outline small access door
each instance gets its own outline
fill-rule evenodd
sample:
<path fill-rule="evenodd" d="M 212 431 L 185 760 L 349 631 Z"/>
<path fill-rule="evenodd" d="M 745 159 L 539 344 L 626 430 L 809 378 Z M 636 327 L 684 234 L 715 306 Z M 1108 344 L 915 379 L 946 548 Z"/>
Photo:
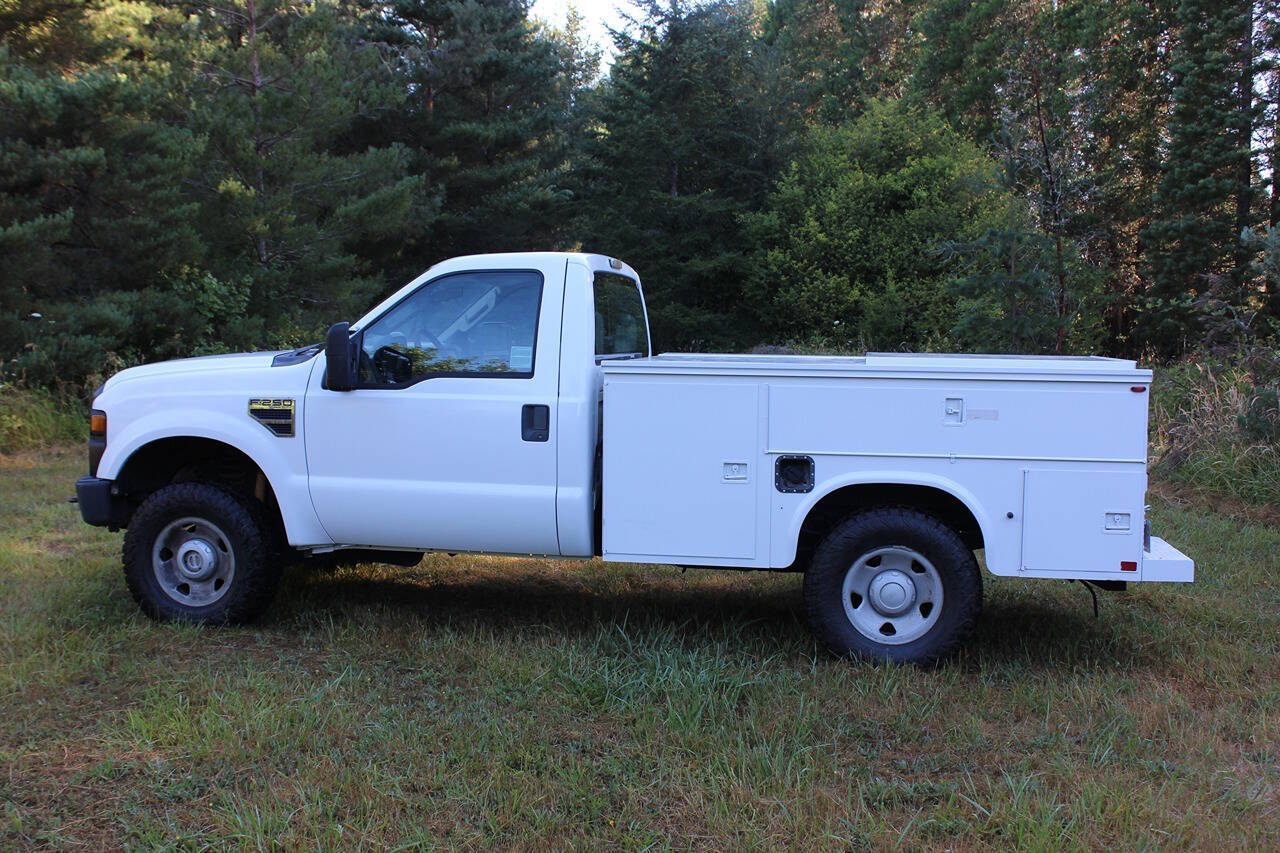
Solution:
<path fill-rule="evenodd" d="M 556 402 L 564 260 L 541 269 L 471 269 L 434 276 L 360 331 L 359 388 L 343 393 L 323 388 L 323 362 L 312 373 L 305 411 L 305 436 L 311 496 L 320 521 L 337 544 L 558 555 L 556 519 Z"/>
<path fill-rule="evenodd" d="M 1056 576 L 1087 578 L 1099 576 L 1138 580 L 1141 566 L 1146 476 L 1140 464 L 1130 470 L 1057 470 L 1031 469 L 1024 472 L 1024 495 L 1021 571 L 1031 573 L 1052 573 Z"/>

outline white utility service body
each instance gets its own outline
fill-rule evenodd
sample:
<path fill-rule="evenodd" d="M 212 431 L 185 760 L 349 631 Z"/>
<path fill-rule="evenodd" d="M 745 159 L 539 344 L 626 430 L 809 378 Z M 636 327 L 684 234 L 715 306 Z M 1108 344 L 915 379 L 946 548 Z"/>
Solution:
<path fill-rule="evenodd" d="M 981 529 L 987 569 L 997 575 L 1095 580 L 1192 581 L 1193 563 L 1155 536 L 1144 550 L 1148 389 L 1153 375 L 1130 361 L 1096 357 L 1038 357 L 872 353 L 864 357 L 672 354 L 604 364 L 604 560 L 775 569 L 793 565 L 802 522 L 820 500 L 848 486 L 894 483 L 928 487 L 954 496 L 971 512 Z M 813 459 L 812 487 L 780 492 L 775 477 L 777 459 Z"/>
<path fill-rule="evenodd" d="M 922 661 L 949 651 L 970 628 L 982 596 L 974 550 L 994 575 L 1083 580 L 1114 589 L 1130 581 L 1192 581 L 1193 561 L 1145 530 L 1147 409 L 1152 372 L 1109 358 L 870 354 L 862 358 L 761 355 L 651 354 L 646 307 L 635 270 L 605 255 L 542 252 L 461 257 L 436 265 L 354 323 L 334 325 L 323 348 L 170 361 L 121 371 L 95 394 L 89 475 L 76 484 L 86 522 L 125 529 L 125 573 L 134 596 L 151 616 L 206 622 L 243 621 L 264 608 L 287 553 L 349 552 L 386 560 L 435 549 L 805 572 L 809 614 L 824 642 L 837 653 Z"/>

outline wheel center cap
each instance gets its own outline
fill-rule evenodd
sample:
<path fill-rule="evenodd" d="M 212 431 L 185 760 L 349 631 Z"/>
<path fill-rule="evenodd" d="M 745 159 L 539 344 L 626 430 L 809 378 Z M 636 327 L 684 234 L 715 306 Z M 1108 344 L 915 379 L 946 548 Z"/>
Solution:
<path fill-rule="evenodd" d="M 871 601 L 876 610 L 885 615 L 895 615 L 905 612 L 914 603 L 916 595 L 915 585 L 905 573 L 897 570 L 887 570 L 880 573 L 872 580 L 869 590 Z"/>
<path fill-rule="evenodd" d="M 218 556 L 216 550 L 207 542 L 202 539 L 192 539 L 183 543 L 178 550 L 176 562 L 181 573 L 192 580 L 202 580 L 213 574 L 218 564 Z"/>

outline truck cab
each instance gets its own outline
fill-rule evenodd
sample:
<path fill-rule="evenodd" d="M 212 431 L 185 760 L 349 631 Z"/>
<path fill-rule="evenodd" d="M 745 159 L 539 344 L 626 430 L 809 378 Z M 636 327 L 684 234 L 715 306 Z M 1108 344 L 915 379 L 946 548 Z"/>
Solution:
<path fill-rule="evenodd" d="M 303 421 L 311 501 L 326 535 L 334 544 L 394 548 L 586 557 L 593 555 L 602 360 L 649 356 L 648 324 L 638 278 L 627 265 L 594 255 L 525 254 L 462 258 L 446 262 L 359 321 L 351 335 L 357 363 L 349 390 L 326 388 L 325 369 L 310 372 Z"/>
<path fill-rule="evenodd" d="M 862 358 L 694 355 L 653 356 L 640 277 L 626 263 L 602 255 L 548 252 L 467 256 L 437 264 L 353 323 L 336 323 L 322 344 L 289 351 L 189 359 L 133 368 L 114 375 L 94 397 L 89 474 L 76 484 L 82 516 L 89 523 L 124 529 L 125 578 L 137 602 L 153 617 L 206 623 L 245 622 L 267 607 L 284 564 L 331 552 L 412 564 L 426 551 L 537 555 L 804 572 L 811 623 L 834 653 L 913 662 L 949 654 L 967 635 L 982 601 L 976 551 L 995 574 L 1079 579 L 1110 587 L 1136 580 L 1191 580 L 1192 561 L 1144 530 L 1146 395 L 1151 373 L 1122 360 L 869 355 Z"/>

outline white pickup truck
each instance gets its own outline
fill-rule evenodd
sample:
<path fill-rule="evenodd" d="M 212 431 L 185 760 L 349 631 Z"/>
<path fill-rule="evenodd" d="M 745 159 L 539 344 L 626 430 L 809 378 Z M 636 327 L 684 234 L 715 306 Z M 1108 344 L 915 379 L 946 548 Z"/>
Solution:
<path fill-rule="evenodd" d="M 1108 589 L 1137 581 L 1192 581 L 1193 561 L 1148 532 L 1144 516 L 1149 371 L 1109 358 L 875 354 L 860 357 L 652 354 L 640 278 L 620 260 L 585 253 L 518 253 L 455 258 L 431 268 L 353 324 L 330 328 L 326 343 L 293 351 L 195 358 L 131 368 L 113 376 L 95 396 L 90 432 L 90 474 L 75 487 L 82 516 L 90 524 L 127 529 L 122 555 L 128 587 L 152 617 L 207 623 L 239 622 L 258 615 L 273 597 L 282 566 L 299 555 L 346 551 L 366 559 L 414 564 L 425 551 L 478 552 L 803 572 L 805 605 L 814 633 L 834 654 L 920 662 L 946 655 L 966 637 L 981 608 L 980 552 L 993 575 L 1083 580 Z"/>

